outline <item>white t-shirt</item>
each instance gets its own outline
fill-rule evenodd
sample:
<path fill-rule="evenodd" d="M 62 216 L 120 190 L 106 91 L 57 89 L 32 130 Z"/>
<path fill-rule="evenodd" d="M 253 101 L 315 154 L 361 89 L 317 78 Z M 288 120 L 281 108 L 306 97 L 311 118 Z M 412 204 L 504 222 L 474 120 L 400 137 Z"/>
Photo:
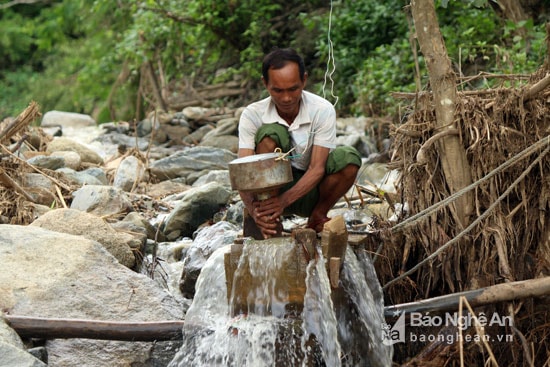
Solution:
<path fill-rule="evenodd" d="M 245 108 L 240 118 L 239 125 L 239 148 L 250 149 L 255 149 L 255 136 L 258 129 L 261 125 L 271 123 L 278 123 L 288 128 L 291 144 L 291 148 L 295 148 L 290 154 L 292 166 L 305 171 L 310 164 L 312 145 L 325 147 L 332 150 L 336 145 L 336 113 L 333 105 L 325 99 L 308 91 L 303 91 L 299 113 L 291 125 L 278 115 L 275 105 L 269 97 L 251 104 Z"/>

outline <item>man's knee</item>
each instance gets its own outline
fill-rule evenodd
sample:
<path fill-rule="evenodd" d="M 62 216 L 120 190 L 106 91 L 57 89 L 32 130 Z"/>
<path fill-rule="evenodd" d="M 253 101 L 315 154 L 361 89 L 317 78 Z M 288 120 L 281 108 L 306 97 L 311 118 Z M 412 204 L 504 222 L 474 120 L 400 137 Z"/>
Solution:
<path fill-rule="evenodd" d="M 256 146 L 255 152 L 258 154 L 264 153 L 268 153 L 272 152 L 277 148 L 279 147 L 276 141 L 271 138 L 267 136 L 260 140 Z"/>
<path fill-rule="evenodd" d="M 350 184 L 350 185 L 354 183 L 358 174 L 359 169 L 360 167 L 355 164 L 348 164 L 342 169 L 338 171 L 333 174 L 335 176 L 339 178 L 337 179 L 343 183 Z"/>

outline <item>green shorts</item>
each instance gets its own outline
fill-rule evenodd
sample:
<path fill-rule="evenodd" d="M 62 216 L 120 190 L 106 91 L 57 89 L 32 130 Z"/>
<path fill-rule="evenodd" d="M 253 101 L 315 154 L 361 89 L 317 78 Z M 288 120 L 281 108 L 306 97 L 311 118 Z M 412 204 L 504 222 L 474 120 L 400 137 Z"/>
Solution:
<path fill-rule="evenodd" d="M 325 167 L 325 175 L 329 175 L 338 172 L 343 169 L 349 164 L 353 164 L 361 167 L 362 162 L 360 154 L 354 147 L 348 146 L 338 146 L 329 153 Z M 283 152 L 287 152 L 291 149 L 290 144 L 290 137 L 286 127 L 276 123 L 271 124 L 264 124 L 257 130 L 255 141 L 257 145 L 264 137 L 269 137 L 274 140 Z M 309 217 L 319 199 L 319 188 L 315 186 L 312 190 L 285 209 L 284 215 L 294 214 L 305 217 Z M 281 190 L 285 192 L 295 185 L 298 181 L 306 172 L 292 167 L 293 181 L 284 186 Z"/>

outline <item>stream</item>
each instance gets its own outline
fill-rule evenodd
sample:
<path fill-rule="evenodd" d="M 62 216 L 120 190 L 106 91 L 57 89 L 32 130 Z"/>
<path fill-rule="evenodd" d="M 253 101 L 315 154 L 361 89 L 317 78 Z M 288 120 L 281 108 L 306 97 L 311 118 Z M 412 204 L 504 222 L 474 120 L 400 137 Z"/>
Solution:
<path fill-rule="evenodd" d="M 245 241 L 234 279 L 233 290 L 228 301 L 224 261 L 225 255 L 230 249 L 231 245 L 219 249 L 212 254 L 205 264 L 197 281 L 195 297 L 187 312 L 183 334 L 183 345 L 170 363 L 169 367 L 210 366 L 390 366 L 393 354 L 393 347 L 382 344 L 383 307 L 382 292 L 369 256 L 360 252 L 359 256 L 348 246 L 338 289 L 331 290 L 323 256 L 320 252 L 307 264 L 304 290 L 299 290 L 299 280 L 284 281 L 281 271 L 293 274 L 291 257 L 295 255 L 294 244 L 283 238 L 260 241 Z M 238 284 L 238 278 L 247 282 L 247 292 L 235 292 L 237 288 L 243 289 L 244 284 Z M 295 303 L 296 293 L 303 291 L 303 304 Z"/>

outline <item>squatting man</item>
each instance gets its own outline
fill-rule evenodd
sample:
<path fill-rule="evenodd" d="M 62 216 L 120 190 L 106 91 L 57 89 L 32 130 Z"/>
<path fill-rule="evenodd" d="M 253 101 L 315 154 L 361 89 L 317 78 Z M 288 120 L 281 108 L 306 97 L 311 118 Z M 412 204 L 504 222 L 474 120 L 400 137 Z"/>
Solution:
<path fill-rule="evenodd" d="M 240 195 L 246 208 L 264 237 L 268 238 L 277 235 L 282 228 L 281 216 L 293 214 L 308 218 L 307 227 L 320 232 L 325 222 L 329 220 L 327 213 L 354 183 L 361 164 L 360 154 L 355 148 L 348 146 L 336 146 L 336 113 L 333 105 L 324 98 L 304 90 L 308 77 L 302 57 L 294 50 L 277 48 L 264 57 L 262 65 L 262 81 L 270 97 L 251 104 L 244 109 L 239 122 L 239 145 L 238 156 L 243 157 L 255 154 L 272 153 L 279 147 L 283 153 L 289 153 L 292 168 L 293 180 L 267 200 L 255 201 L 253 193 L 240 191 Z"/>

